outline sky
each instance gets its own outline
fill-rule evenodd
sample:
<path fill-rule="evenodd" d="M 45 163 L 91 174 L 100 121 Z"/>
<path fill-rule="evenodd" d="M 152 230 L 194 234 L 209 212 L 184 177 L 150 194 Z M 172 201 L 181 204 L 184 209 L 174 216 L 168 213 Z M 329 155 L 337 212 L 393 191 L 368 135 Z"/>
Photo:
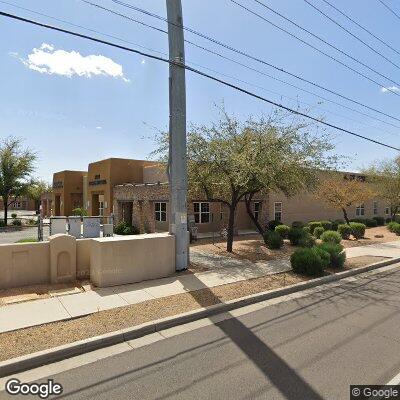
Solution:
<path fill-rule="evenodd" d="M 53 172 L 66 169 L 85 170 L 90 162 L 111 157 L 146 159 L 155 147 L 154 137 L 157 131 L 168 129 L 168 65 L 136 54 L 13 20 L 0 16 L 0 139 L 11 135 L 24 138 L 24 144 L 38 152 L 35 176 L 51 182 Z M 343 62 L 376 80 L 377 86 L 246 11 L 230 0 L 182 0 L 184 25 L 196 30 L 238 49 L 400 119 L 400 97 L 385 89 L 400 93 L 400 86 L 375 74 L 275 15 L 252 0 L 235 0 Z M 369 110 L 290 77 L 265 65 L 232 52 L 186 31 L 186 39 L 223 54 L 263 73 L 257 73 L 186 43 L 186 63 L 289 107 L 300 106 L 315 117 L 324 116 L 325 121 L 400 148 L 400 122 Z M 0 10 L 162 56 L 168 52 L 167 35 L 77 0 L 8 0 L 0 3 Z M 309 0 L 388 59 L 381 57 L 333 24 L 302 0 L 261 0 L 270 7 L 396 82 L 400 82 L 400 55 L 381 44 L 340 15 L 321 0 Z M 218 109 L 223 102 L 227 111 L 241 119 L 271 113 L 271 107 L 267 104 L 187 71 L 187 123 L 208 124 L 218 119 Z M 376 0 L 334 0 L 336 6 L 399 51 L 400 21 Z M 337 153 L 348 158 L 348 170 L 358 170 L 373 160 L 397 156 L 394 151 L 329 128 L 328 132 L 332 134 Z M 94 3 L 165 30 L 166 23 L 117 4 L 111 0 L 89 0 Z M 123 0 L 127 3 L 166 17 L 165 0 Z M 369 118 L 272 79 L 264 74 L 272 76 L 374 117 Z M 79 28 L 13 6 L 26 8 L 81 26 Z M 400 4 L 395 0 L 384 0 L 395 10 L 400 12 Z M 372 119 L 379 118 L 388 124 Z M 83 27 L 99 32 L 87 31 Z"/>

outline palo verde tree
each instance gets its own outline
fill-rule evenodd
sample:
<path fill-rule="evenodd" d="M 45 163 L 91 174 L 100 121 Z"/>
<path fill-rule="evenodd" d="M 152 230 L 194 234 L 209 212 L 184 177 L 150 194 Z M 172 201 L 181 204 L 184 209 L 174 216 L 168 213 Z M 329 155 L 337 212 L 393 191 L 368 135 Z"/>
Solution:
<path fill-rule="evenodd" d="M 42 180 L 35 180 L 31 182 L 30 182 L 28 187 L 27 190 L 27 194 L 29 197 L 35 201 L 35 209 L 38 213 L 40 206 L 41 195 L 52 190 L 52 185 L 49 183 Z"/>
<path fill-rule="evenodd" d="M 346 223 L 350 223 L 347 212 L 349 207 L 361 204 L 371 199 L 376 196 L 376 193 L 369 182 L 362 181 L 356 178 L 352 179 L 345 179 L 343 174 L 336 173 L 322 180 L 315 193 L 317 197 L 333 208 L 342 211 Z"/>
<path fill-rule="evenodd" d="M 22 148 L 22 139 L 10 136 L 0 142 L 0 194 L 4 207 L 4 222 L 7 226 L 7 217 L 8 207 L 19 197 L 27 194 L 28 188 L 31 181 L 31 175 L 34 169 L 34 163 L 37 157 L 35 152 L 28 148 Z"/>
<path fill-rule="evenodd" d="M 394 220 L 400 208 L 400 157 L 376 162 L 363 172 L 368 175 L 368 177 L 379 198 L 384 200 L 390 208 L 391 219 Z"/>
<path fill-rule="evenodd" d="M 310 133 L 305 123 L 292 118 L 288 122 L 288 116 L 275 112 L 268 118 L 262 117 L 258 119 L 250 118 L 243 123 L 222 110 L 220 120 L 210 125 L 194 126 L 188 131 L 187 139 L 188 181 L 190 198 L 204 197 L 211 202 L 220 202 L 228 208 L 227 251 L 232 252 L 234 236 L 235 214 L 239 202 L 245 200 L 247 204 L 251 203 L 253 196 L 260 191 L 280 190 L 289 195 L 314 182 L 316 168 L 327 167 L 331 160 L 324 154 L 333 148 L 323 133 L 318 137 Z M 159 148 L 154 154 L 166 154 L 167 142 L 165 134 L 160 141 Z M 263 233 L 264 228 L 254 217 L 250 206 L 248 211 L 260 232 Z"/>

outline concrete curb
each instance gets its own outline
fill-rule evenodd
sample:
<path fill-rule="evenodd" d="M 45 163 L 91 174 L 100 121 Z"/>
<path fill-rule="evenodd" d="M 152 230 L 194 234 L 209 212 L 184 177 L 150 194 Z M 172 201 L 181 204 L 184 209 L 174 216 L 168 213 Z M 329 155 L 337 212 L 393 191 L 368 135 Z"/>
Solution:
<path fill-rule="evenodd" d="M 61 346 L 0 362 L 0 377 L 3 377 L 75 356 L 137 338 L 169 328 L 201 319 L 263 301 L 283 296 L 308 289 L 328 283 L 340 280 L 352 276 L 357 275 L 400 262 L 400 258 L 393 258 L 393 259 L 382 261 L 363 267 L 338 273 L 333 275 L 327 276 L 269 291 L 258 293 L 205 308 L 198 309 L 182 314 L 153 321 L 132 327 L 71 343 Z"/>

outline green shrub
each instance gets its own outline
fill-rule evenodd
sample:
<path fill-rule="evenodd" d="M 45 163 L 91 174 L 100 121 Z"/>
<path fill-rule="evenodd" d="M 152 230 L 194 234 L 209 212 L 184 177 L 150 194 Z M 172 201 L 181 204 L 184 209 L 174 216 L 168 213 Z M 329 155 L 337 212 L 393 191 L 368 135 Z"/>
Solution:
<path fill-rule="evenodd" d="M 293 221 L 291 225 L 292 228 L 302 228 L 306 225 L 301 221 Z"/>
<path fill-rule="evenodd" d="M 385 221 L 386 224 L 388 224 L 393 221 L 392 220 L 391 218 L 386 218 Z"/>
<path fill-rule="evenodd" d="M 5 223 L 4 220 L 0 220 L 0 228 L 3 227 L 5 227 Z"/>
<path fill-rule="evenodd" d="M 306 234 L 306 233 L 303 229 L 297 228 L 291 228 L 288 234 L 288 238 L 289 238 L 291 244 L 296 246 L 300 244 L 299 243 L 300 239 L 304 237 Z"/>
<path fill-rule="evenodd" d="M 317 221 L 312 221 L 308 223 L 309 229 L 310 227 L 310 233 L 313 234 L 315 229 L 315 228 L 319 227 L 323 227 L 322 226 L 321 222 Z"/>
<path fill-rule="evenodd" d="M 310 248 L 314 246 L 316 242 L 314 237 L 309 233 L 305 233 L 300 239 L 298 243 L 299 246 L 302 247 L 306 247 Z"/>
<path fill-rule="evenodd" d="M 12 225 L 15 226 L 22 226 L 22 221 L 19 219 L 13 219 L 12 221 Z"/>
<path fill-rule="evenodd" d="M 72 210 L 72 214 L 75 216 L 79 216 L 83 217 L 84 216 L 88 216 L 88 211 L 87 209 L 82 207 L 79 207 Z"/>
<path fill-rule="evenodd" d="M 15 242 L 16 243 L 31 243 L 38 242 L 38 239 L 36 238 L 30 237 L 32 238 L 29 238 L 21 239 Z"/>
<path fill-rule="evenodd" d="M 379 216 L 376 216 L 372 218 L 377 222 L 377 226 L 383 226 L 385 224 L 385 220 L 384 217 Z"/>
<path fill-rule="evenodd" d="M 366 226 L 365 224 L 361 223 L 354 222 L 350 222 L 350 226 L 352 233 L 352 234 L 356 239 L 360 239 L 364 237 Z"/>
<path fill-rule="evenodd" d="M 31 218 L 27 220 L 28 225 L 38 225 L 38 220 L 33 218 Z"/>
<path fill-rule="evenodd" d="M 120 222 L 114 227 L 114 233 L 120 235 L 133 235 L 138 234 L 140 233 L 138 229 L 134 226 L 132 226 L 128 224 L 124 221 Z"/>
<path fill-rule="evenodd" d="M 11 213 L 11 218 L 15 219 L 16 217 L 17 219 L 17 213 Z"/>
<path fill-rule="evenodd" d="M 277 232 L 282 238 L 283 239 L 287 239 L 288 237 L 289 232 L 291 228 L 289 226 L 285 225 L 279 225 L 275 227 L 275 232 Z"/>
<path fill-rule="evenodd" d="M 266 244 L 269 249 L 280 249 L 283 245 L 283 239 L 279 233 L 275 231 L 270 231 L 272 232 L 268 232 L 268 233 L 265 240 Z"/>
<path fill-rule="evenodd" d="M 397 224 L 395 225 L 392 232 L 399 236 L 400 236 L 400 225 L 399 223 L 395 223 Z"/>
<path fill-rule="evenodd" d="M 305 233 L 310 234 L 311 234 L 311 231 L 309 226 L 304 226 L 302 229 Z"/>
<path fill-rule="evenodd" d="M 397 226 L 400 225 L 399 223 L 392 221 L 387 224 L 387 228 L 390 232 L 394 232 Z"/>
<path fill-rule="evenodd" d="M 337 219 L 332 222 L 332 229 L 330 230 L 336 231 L 338 230 L 338 226 L 345 223 L 345 221 L 341 219 Z"/>
<path fill-rule="evenodd" d="M 338 232 L 334 231 L 325 231 L 321 236 L 321 238 L 322 242 L 326 243 L 328 242 L 340 244 L 342 238 L 340 234 Z"/>
<path fill-rule="evenodd" d="M 343 246 L 339 244 L 329 243 L 322 243 L 318 245 L 318 247 L 331 255 L 330 256 L 330 261 L 329 265 L 333 268 L 342 268 L 345 262 L 346 258 L 346 254 L 343 250 Z"/>
<path fill-rule="evenodd" d="M 274 231 L 275 230 L 276 226 L 282 225 L 282 222 L 281 222 L 277 220 L 272 220 L 267 223 L 267 230 L 272 231 Z"/>
<path fill-rule="evenodd" d="M 320 228 L 319 226 L 314 229 L 314 237 L 318 239 L 319 239 L 325 230 L 322 226 Z"/>
<path fill-rule="evenodd" d="M 370 228 L 375 227 L 376 227 L 378 226 L 378 222 L 374 219 L 366 219 L 365 224 L 366 226 Z"/>
<path fill-rule="evenodd" d="M 350 219 L 350 223 L 351 222 L 361 223 L 366 225 L 366 219 L 364 218 L 353 218 L 355 219 Z"/>
<path fill-rule="evenodd" d="M 295 272 L 312 276 L 318 276 L 322 275 L 324 270 L 327 266 L 329 262 L 329 254 L 320 249 L 315 248 L 299 248 L 292 254 L 290 259 L 293 270 Z"/>
<path fill-rule="evenodd" d="M 349 239 L 352 232 L 350 225 L 346 224 L 340 224 L 337 230 L 339 234 L 340 234 L 343 239 L 347 240 Z"/>
<path fill-rule="evenodd" d="M 333 224 L 332 222 L 327 220 L 322 220 L 324 221 L 320 221 L 321 224 L 325 231 L 332 230 Z"/>

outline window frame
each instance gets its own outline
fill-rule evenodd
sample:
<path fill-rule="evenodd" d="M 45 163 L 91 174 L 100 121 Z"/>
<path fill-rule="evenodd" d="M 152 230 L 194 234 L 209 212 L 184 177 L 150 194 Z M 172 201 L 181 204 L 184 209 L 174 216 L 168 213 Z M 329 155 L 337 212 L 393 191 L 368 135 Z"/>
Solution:
<path fill-rule="evenodd" d="M 282 222 L 283 212 L 283 203 L 281 202 L 274 202 L 274 220 L 281 222 Z M 280 205 L 280 210 L 277 210 L 277 205 Z M 280 214 L 278 218 L 277 217 L 278 214 Z"/>
<path fill-rule="evenodd" d="M 193 207 L 195 219 L 195 223 L 198 224 L 206 224 L 211 222 L 210 202 L 193 202 Z M 207 206 L 207 211 L 203 211 L 203 206 Z M 198 210 L 196 212 L 196 206 L 198 206 Z"/>
<path fill-rule="evenodd" d="M 362 203 L 357 206 L 356 207 L 356 211 L 355 213 L 356 217 L 365 216 L 365 205 L 366 204 Z"/>
<path fill-rule="evenodd" d="M 255 201 L 253 204 L 253 214 L 256 221 L 258 221 L 260 216 L 261 210 L 261 206 L 262 202 L 260 201 Z"/>
<path fill-rule="evenodd" d="M 167 202 L 159 201 L 158 201 L 154 203 L 155 221 L 158 222 L 166 222 L 167 220 Z"/>
<path fill-rule="evenodd" d="M 373 215 L 378 215 L 378 201 L 373 201 Z"/>

